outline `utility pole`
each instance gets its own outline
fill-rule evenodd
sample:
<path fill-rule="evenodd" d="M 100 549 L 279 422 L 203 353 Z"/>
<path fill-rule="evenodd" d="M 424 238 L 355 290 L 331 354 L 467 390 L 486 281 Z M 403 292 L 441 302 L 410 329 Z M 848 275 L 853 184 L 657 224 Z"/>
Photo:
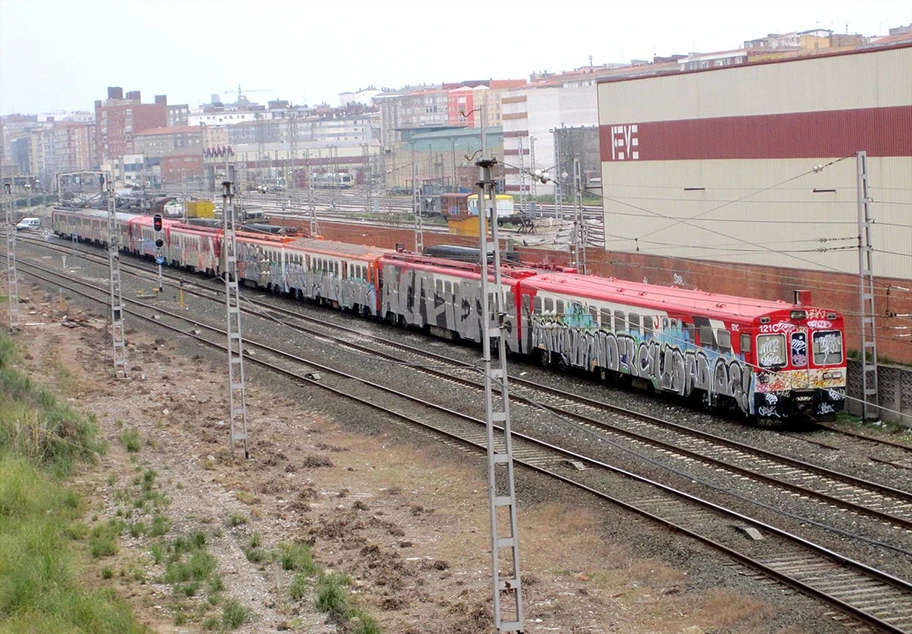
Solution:
<path fill-rule="evenodd" d="M 418 185 L 418 174 L 414 141 L 411 145 L 412 171 L 412 198 L 413 212 L 415 220 L 415 253 L 422 254 L 424 245 L 423 238 L 423 227 L 420 204 L 420 197 Z"/>
<path fill-rule="evenodd" d="M 372 182 L 373 176 L 371 168 L 371 163 L 370 146 L 367 144 L 362 144 L 362 170 L 365 192 L 365 213 L 370 213 L 372 208 L 372 201 L 373 197 L 372 186 Z"/>
<path fill-rule="evenodd" d="M 519 163 L 520 185 L 520 208 L 522 213 L 527 213 L 526 196 L 526 177 L 524 161 L 524 153 L 522 137 L 518 137 L 519 151 Z"/>
<path fill-rule="evenodd" d="M 16 263 L 16 229 L 14 220 L 12 190 L 10 182 L 5 182 L 4 187 L 6 202 L 7 246 L 8 284 L 9 318 L 9 331 L 12 334 L 20 329 L 20 319 L 17 270 Z"/>
<path fill-rule="evenodd" d="M 297 186 L 296 175 L 297 151 L 297 138 L 298 134 L 297 127 L 297 113 L 293 111 L 289 113 L 290 117 L 289 122 L 289 130 L 291 157 L 290 164 L 291 182 L 288 181 L 287 175 L 290 171 L 286 167 L 286 176 L 285 189 L 287 206 L 293 207 L 295 212 L 297 211 L 296 196 Z"/>
<path fill-rule="evenodd" d="M 228 344 L 228 369 L 230 424 L 230 447 L 233 454 L 237 441 L 242 443 L 245 459 L 249 458 L 247 426 L 245 380 L 241 326 L 241 315 L 237 269 L 237 248 L 232 186 L 232 182 L 227 180 L 222 183 L 223 189 L 223 202 L 224 268 L 223 273 L 226 289 L 227 332 Z"/>
<path fill-rule="evenodd" d="M 860 151 L 856 153 L 857 159 L 858 240 L 859 254 L 859 283 L 861 335 L 862 391 L 862 420 L 875 420 L 879 418 L 879 404 L 877 380 L 877 364 L 873 264 L 873 249 L 871 231 L 871 220 L 869 206 L 871 199 L 868 192 L 867 151 Z"/>
<path fill-rule="evenodd" d="M 124 319 L 123 315 L 124 311 L 119 264 L 119 253 L 120 239 L 116 227 L 116 199 L 113 174 L 109 171 L 106 176 L 100 176 L 100 184 L 104 187 L 106 183 L 108 218 L 108 239 L 110 298 L 114 364 L 115 377 L 124 379 L 128 378 L 128 370 L 126 353 Z"/>
<path fill-rule="evenodd" d="M 582 179 L 580 162 L 577 158 L 573 160 L 574 196 L 575 200 L 574 219 L 572 250 L 573 251 L 571 260 L 581 274 L 587 275 L 586 247 L 587 235 L 583 214 L 582 195 Z"/>
<path fill-rule="evenodd" d="M 531 170 L 534 174 L 537 170 L 536 166 L 535 147 L 535 137 L 530 137 L 530 160 Z M 537 197 L 537 180 L 533 178 L 530 190 L 530 195 L 533 200 Z"/>
<path fill-rule="evenodd" d="M 509 401 L 503 299 L 494 183 L 492 171 L 497 159 L 487 156 L 486 137 L 486 108 L 484 103 L 481 107 L 481 155 L 476 164 L 480 169 L 479 194 L 479 213 L 482 344 L 485 379 L 485 399 L 488 469 L 488 483 L 493 583 L 494 622 L 499 634 L 506 632 L 523 632 L 522 588 L 519 557 L 519 542 Z M 492 327 L 487 258 L 487 224 L 490 224 L 494 246 L 494 299 L 493 316 L 497 324 Z M 500 392 L 500 408 L 496 410 L 494 398 L 495 384 Z M 502 598 L 513 605 L 507 616 L 503 614 Z M 499 435 L 495 441 L 495 423 L 503 424 Z M 492 348 L 498 351 L 498 363 L 492 361 Z M 506 519 L 503 535 L 500 526 L 501 519 Z M 501 517 L 501 510 L 506 510 L 506 518 Z M 504 562 L 500 561 L 503 550 Z M 503 562 L 505 570 L 500 570 Z"/>
<path fill-rule="evenodd" d="M 317 228 L 315 198 L 313 173 L 313 169 L 310 165 L 310 154 L 309 150 L 305 150 L 305 161 L 308 179 L 309 206 L 310 222 L 310 237 L 313 238 L 317 235 Z"/>
<path fill-rule="evenodd" d="M 559 128 L 553 128 L 555 155 L 555 172 L 557 176 L 554 181 L 555 205 L 555 217 L 562 223 L 563 221 L 563 182 L 564 176 L 561 163 L 562 159 L 561 154 Z"/>

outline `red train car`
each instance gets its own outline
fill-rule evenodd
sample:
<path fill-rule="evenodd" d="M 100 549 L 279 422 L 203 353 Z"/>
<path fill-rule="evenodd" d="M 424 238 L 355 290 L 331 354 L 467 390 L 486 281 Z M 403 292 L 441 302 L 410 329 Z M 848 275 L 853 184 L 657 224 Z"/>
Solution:
<path fill-rule="evenodd" d="M 524 279 L 521 284 L 523 352 L 538 355 L 543 361 L 633 380 L 659 391 L 699 398 L 713 408 L 727 408 L 763 418 L 786 418 L 798 415 L 829 417 L 843 409 L 847 374 L 843 343 L 843 317 L 834 311 L 792 304 L 708 293 L 700 291 L 564 273 L 545 274 Z"/>

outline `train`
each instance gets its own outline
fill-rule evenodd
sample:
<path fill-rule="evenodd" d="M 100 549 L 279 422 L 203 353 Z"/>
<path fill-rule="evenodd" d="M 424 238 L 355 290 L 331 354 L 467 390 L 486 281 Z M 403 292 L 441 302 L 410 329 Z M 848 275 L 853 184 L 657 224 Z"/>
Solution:
<path fill-rule="evenodd" d="M 715 411 L 730 411 L 754 420 L 830 420 L 844 409 L 847 377 L 843 316 L 834 310 L 800 304 L 747 298 L 580 274 L 573 268 L 505 262 L 499 290 L 495 288 L 492 270 L 487 271 L 491 289 L 502 297 L 503 315 L 481 315 L 481 263 L 304 237 L 238 230 L 237 235 L 238 278 L 244 284 L 451 339 L 481 343 L 483 317 L 502 324 L 507 351 L 560 370 L 579 370 L 605 381 L 631 385 L 651 393 L 678 395 Z M 162 249 L 155 248 L 151 217 L 116 213 L 116 229 L 122 250 L 140 257 L 162 257 L 167 264 L 216 277 L 223 269 L 222 230 L 164 219 Z M 106 211 L 58 208 L 52 212 L 52 230 L 59 236 L 105 245 L 108 236 Z"/>

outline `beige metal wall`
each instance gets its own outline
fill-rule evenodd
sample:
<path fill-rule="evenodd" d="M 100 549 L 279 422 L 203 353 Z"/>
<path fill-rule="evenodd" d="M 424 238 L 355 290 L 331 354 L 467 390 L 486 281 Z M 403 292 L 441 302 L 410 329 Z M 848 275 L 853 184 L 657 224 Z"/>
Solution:
<path fill-rule="evenodd" d="M 824 156 L 796 159 L 602 161 L 606 249 L 666 256 L 853 273 L 858 271 L 856 158 L 843 159 L 815 173 L 815 166 L 825 165 L 841 157 Z M 599 84 L 599 122 L 603 125 L 898 106 L 912 106 L 912 47 L 874 53 L 843 55 L 799 61 Z M 872 213 L 875 275 L 912 280 L 912 146 L 905 157 L 869 157 L 868 166 Z"/>

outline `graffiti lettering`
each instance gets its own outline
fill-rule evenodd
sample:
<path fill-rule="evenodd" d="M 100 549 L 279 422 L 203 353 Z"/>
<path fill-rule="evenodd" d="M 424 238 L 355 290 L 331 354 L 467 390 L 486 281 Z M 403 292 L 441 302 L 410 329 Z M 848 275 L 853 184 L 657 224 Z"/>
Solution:
<path fill-rule="evenodd" d="M 760 333 L 785 333 L 796 329 L 796 325 L 786 322 L 779 322 L 775 324 L 764 324 L 760 325 Z"/>
<path fill-rule="evenodd" d="M 827 329 L 832 327 L 832 323 L 827 320 L 812 320 L 808 322 L 808 327 L 815 329 Z"/>

